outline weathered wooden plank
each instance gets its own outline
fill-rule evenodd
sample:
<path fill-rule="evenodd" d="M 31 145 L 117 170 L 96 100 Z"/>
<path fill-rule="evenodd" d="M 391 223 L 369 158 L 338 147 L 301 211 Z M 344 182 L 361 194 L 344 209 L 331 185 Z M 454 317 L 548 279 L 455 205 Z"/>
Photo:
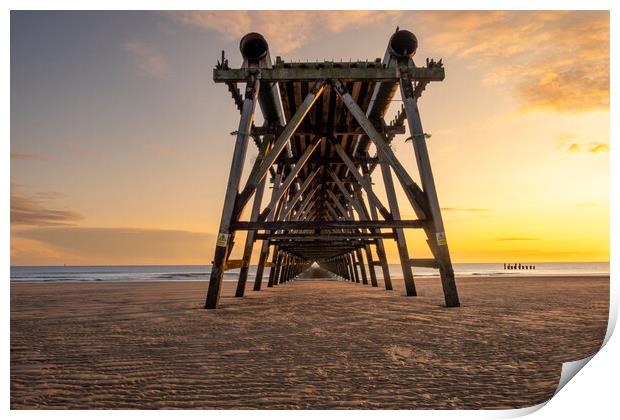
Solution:
<path fill-rule="evenodd" d="M 415 259 L 415 258 L 410 260 L 410 265 L 413 267 L 437 268 L 439 268 L 439 266 L 438 262 L 434 259 Z"/>
<path fill-rule="evenodd" d="M 244 262 L 243 258 L 238 260 L 228 260 L 225 265 L 225 271 L 236 269 L 244 267 Z"/>
<path fill-rule="evenodd" d="M 255 222 L 241 221 L 233 223 L 232 227 L 236 230 L 308 230 L 351 229 L 373 229 L 414 228 L 421 229 L 426 226 L 428 222 L 424 220 L 370 220 L 350 221 L 277 221 Z"/>
<path fill-rule="evenodd" d="M 273 147 L 265 157 L 255 172 L 249 175 L 245 186 L 239 195 L 238 200 L 238 207 L 241 208 L 245 205 L 253 193 L 261 179 L 266 176 L 270 167 L 275 163 L 278 157 L 289 141 L 291 137 L 305 116 L 316 100 L 322 94 L 324 87 L 324 82 L 318 81 L 315 85 L 311 93 L 308 94 L 301 106 L 296 112 L 294 116 L 284 129 L 278 138 L 274 143 Z"/>
<path fill-rule="evenodd" d="M 342 67 L 326 67 L 320 68 L 313 63 L 308 63 L 308 67 L 260 69 L 261 82 L 309 81 L 325 79 L 339 79 L 345 81 L 390 81 L 397 82 L 399 78 L 398 70 L 394 67 L 385 68 L 379 67 L 360 68 Z M 445 70 L 441 67 L 408 67 L 408 72 L 412 80 L 423 81 L 442 81 L 445 77 Z M 249 70 L 245 68 L 237 69 L 213 69 L 213 79 L 216 83 L 237 82 L 245 82 L 249 75 Z"/>
<path fill-rule="evenodd" d="M 256 240 L 286 240 L 303 242 L 304 241 L 334 241 L 345 240 L 368 239 L 374 239 L 378 238 L 385 239 L 394 239 L 394 233 L 367 233 L 351 232 L 349 233 L 319 234 L 314 234 L 310 233 L 306 234 L 302 233 L 266 234 L 256 233 Z"/>
<path fill-rule="evenodd" d="M 333 126 L 321 125 L 304 125 L 295 130 L 295 135 L 315 135 L 322 136 L 331 135 L 335 136 L 340 135 L 360 135 L 365 134 L 364 129 L 357 125 L 337 125 Z M 265 126 L 261 126 L 252 128 L 251 135 L 279 135 L 281 131 L 281 128 Z M 375 127 L 379 133 L 386 135 L 406 134 L 405 126 L 395 126 Z"/>

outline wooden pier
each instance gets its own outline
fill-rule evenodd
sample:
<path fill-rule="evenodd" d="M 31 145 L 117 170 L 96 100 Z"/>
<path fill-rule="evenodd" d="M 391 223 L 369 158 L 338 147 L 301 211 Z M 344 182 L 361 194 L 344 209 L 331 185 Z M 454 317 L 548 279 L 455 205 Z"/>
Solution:
<path fill-rule="evenodd" d="M 214 82 L 226 84 L 240 115 L 233 155 L 205 306 L 214 310 L 218 305 L 224 272 L 229 269 L 241 268 L 235 296 L 243 297 L 255 242 L 260 242 L 260 253 L 253 290 L 260 291 L 265 281 L 269 288 L 290 281 L 313 263 L 349 281 L 378 287 L 376 268 L 380 267 L 386 289 L 391 290 L 392 285 L 384 243 L 387 239 L 396 241 L 407 296 L 416 296 L 416 291 L 412 267 L 429 267 L 439 269 L 446 307 L 459 307 L 459 300 L 424 132 L 418 107 L 418 100 L 429 83 L 444 80 L 443 62 L 426 59 L 425 67 L 417 67 L 412 59 L 417 48 L 417 40 L 412 32 L 397 29 L 391 37 L 383 60 L 344 62 L 329 61 L 296 63 L 282 61 L 279 56 L 272 62 L 267 42 L 259 33 L 249 33 L 241 39 L 240 48 L 244 60 L 241 69 L 229 68 L 224 52 L 214 71 Z M 406 132 L 408 127 L 421 183 L 417 184 L 390 147 L 393 140 Z M 422 229 L 433 258 L 413 259 L 404 234 L 404 229 Z M 258 155 L 251 168 L 245 185 L 241 185 L 242 167 L 251 138 L 258 149 Z M 395 188 L 395 177 L 416 215 L 416 220 L 403 220 Z M 230 260 L 237 231 L 248 231 L 241 260 Z M 385 121 L 385 113 L 399 88 L 403 105 L 392 121 Z M 387 199 L 385 204 L 373 190 L 373 177 L 382 179 Z M 257 103 L 265 121 L 260 127 L 253 124 Z M 240 221 L 241 213 L 251 203 L 250 220 Z M 263 201 L 268 179 L 271 191 L 264 208 Z M 377 153 L 371 154 L 371 144 Z"/>

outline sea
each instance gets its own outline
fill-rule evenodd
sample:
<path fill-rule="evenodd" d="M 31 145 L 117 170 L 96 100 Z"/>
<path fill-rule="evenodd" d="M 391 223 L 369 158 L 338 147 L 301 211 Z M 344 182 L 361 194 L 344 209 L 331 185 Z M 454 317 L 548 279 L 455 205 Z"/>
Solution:
<path fill-rule="evenodd" d="M 209 279 L 210 271 L 210 266 L 192 265 L 137 265 L 133 266 L 124 265 L 120 266 L 11 266 L 11 282 L 147 282 L 170 281 L 205 281 Z M 522 266 L 534 266 L 536 269 L 504 269 L 504 263 L 454 263 L 454 269 L 457 276 L 551 276 L 573 275 L 586 276 L 609 275 L 610 271 L 609 262 L 551 262 L 537 263 L 525 262 Z M 438 276 L 438 270 L 418 267 L 412 269 L 415 276 Z M 390 264 L 390 271 L 391 277 L 396 278 L 403 276 L 401 266 L 397 264 Z M 225 272 L 224 281 L 236 281 L 240 270 L 236 269 Z M 249 280 L 253 280 L 256 270 L 256 266 L 251 266 L 249 272 Z M 382 278 L 380 267 L 376 267 L 377 277 Z"/>

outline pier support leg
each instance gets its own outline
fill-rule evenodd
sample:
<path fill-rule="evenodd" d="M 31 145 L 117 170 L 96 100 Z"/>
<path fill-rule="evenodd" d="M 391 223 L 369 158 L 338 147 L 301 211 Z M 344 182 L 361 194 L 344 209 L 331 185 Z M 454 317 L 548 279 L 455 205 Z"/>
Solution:
<path fill-rule="evenodd" d="M 360 279 L 358 271 L 358 265 L 356 261 L 355 254 L 354 252 L 349 252 L 348 256 L 353 274 L 354 279 L 356 283 L 360 283 Z"/>
<path fill-rule="evenodd" d="M 388 263 L 386 256 L 383 240 L 379 237 L 376 241 L 376 246 L 377 256 L 381 265 L 384 284 L 386 290 L 393 290 L 393 286 L 392 286 Z M 373 203 L 368 203 L 371 220 L 379 220 L 377 210 Z M 371 183 L 371 178 L 369 173 L 365 173 L 364 176 L 367 180 L 370 185 Z"/>
<path fill-rule="evenodd" d="M 372 253 L 370 245 L 365 245 L 365 250 L 366 258 L 368 262 L 368 269 L 370 277 L 371 285 L 373 287 L 378 287 L 377 279 L 373 260 Z"/>
<path fill-rule="evenodd" d="M 244 295 L 251 258 L 251 257 L 256 231 L 251 229 L 247 234 L 242 260 L 243 264 L 240 270 L 240 272 L 235 297 L 243 297 Z M 250 218 L 251 221 L 257 221 L 260 213 L 260 207 L 262 202 L 266 178 L 263 178 L 256 190 Z"/>
<path fill-rule="evenodd" d="M 361 249 L 357 248 L 359 249 L 356 249 L 356 255 L 358 262 L 360 270 L 361 277 L 362 279 L 362 283 L 366 285 L 368 284 L 368 280 Z"/>
<path fill-rule="evenodd" d="M 406 240 L 403 229 L 393 229 L 399 254 L 403 275 L 407 296 L 417 296 Z M 400 220 L 400 212 L 390 168 L 383 160 L 383 157 L 380 153 L 379 157 L 380 161 L 380 165 L 389 206 L 394 220 Z"/>
<path fill-rule="evenodd" d="M 268 287 L 273 287 L 275 283 L 279 270 L 282 259 L 282 254 L 279 250 L 277 246 L 274 246 L 274 254 L 272 260 L 272 265 L 270 271 L 268 283 Z"/>
<path fill-rule="evenodd" d="M 260 83 L 258 77 L 253 73 L 247 82 L 241 116 L 238 128 L 233 156 L 219 229 L 214 257 L 205 305 L 205 309 L 216 309 L 219 303 L 222 283 L 226 262 L 231 249 L 234 233 L 230 229 L 233 219 L 246 152 Z"/>
<path fill-rule="evenodd" d="M 407 72 L 401 72 L 400 84 L 401 94 L 404 104 L 410 133 L 423 190 L 427 199 L 433 226 L 427 233 L 429 244 L 440 266 L 440 273 L 446 306 L 451 307 L 456 307 L 460 306 L 455 280 L 441 213 L 424 133 L 412 82 Z"/>
<path fill-rule="evenodd" d="M 264 240 L 262 244 L 256 274 L 254 286 L 253 291 L 260 291 L 262 286 L 262 280 L 264 272 L 264 268 L 269 254 L 269 240 Z"/>

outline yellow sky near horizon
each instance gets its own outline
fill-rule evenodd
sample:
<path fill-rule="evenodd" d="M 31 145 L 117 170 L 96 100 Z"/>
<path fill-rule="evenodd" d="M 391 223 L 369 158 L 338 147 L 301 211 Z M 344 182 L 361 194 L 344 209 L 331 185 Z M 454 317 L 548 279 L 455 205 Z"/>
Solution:
<path fill-rule="evenodd" d="M 464 262 L 609 261 L 609 14 L 605 12 L 479 12 L 350 12 L 345 20 L 337 12 L 242 12 L 110 13 L 12 14 L 11 37 L 12 94 L 11 99 L 11 264 L 18 265 L 93 264 L 208 264 L 211 260 L 233 145 L 230 132 L 236 129 L 238 114 L 224 86 L 212 84 L 210 71 L 223 48 L 234 66 L 239 65 L 238 40 L 247 31 L 261 31 L 269 41 L 273 56 L 282 55 L 284 59 L 382 58 L 389 36 L 397 25 L 415 32 L 421 44 L 414 60 L 420 65 L 426 57 L 444 58 L 447 80 L 429 85 L 419 103 L 425 131 L 432 134 L 429 149 L 453 261 Z M 393 149 L 406 167 L 415 173 L 414 151 L 403 135 L 396 138 Z M 412 256 L 429 256 L 419 232 L 407 232 Z M 403 218 L 414 217 L 400 189 Z M 387 244 L 390 260 L 397 261 L 395 246 Z M 245 235 L 240 235 L 233 256 L 238 257 Z M 377 180 L 378 196 L 385 201 L 382 184 Z M 249 147 L 247 161 L 257 155 L 254 146 Z M 113 35 L 107 28 L 112 21 L 116 29 Z"/>

